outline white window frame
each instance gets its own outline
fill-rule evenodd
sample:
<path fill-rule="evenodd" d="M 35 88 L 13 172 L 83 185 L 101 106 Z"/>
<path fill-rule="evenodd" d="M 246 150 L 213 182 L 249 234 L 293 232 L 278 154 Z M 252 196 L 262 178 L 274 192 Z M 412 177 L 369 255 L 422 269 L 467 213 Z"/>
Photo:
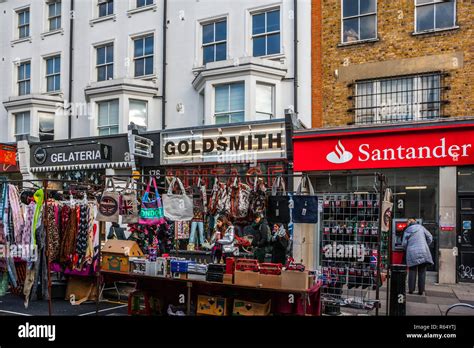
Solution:
<path fill-rule="evenodd" d="M 146 105 L 146 115 L 145 124 L 146 124 L 145 128 L 148 129 L 149 122 L 148 124 L 149 116 L 149 104 L 148 100 L 141 99 L 135 98 L 129 98 L 128 101 L 129 106 L 128 109 L 128 124 L 132 123 L 131 122 L 130 117 L 130 105 L 132 101 L 141 102 L 145 103 Z"/>
<path fill-rule="evenodd" d="M 254 44 L 253 45 L 254 38 L 265 36 L 266 37 L 270 35 L 277 34 L 277 32 L 280 36 L 280 43 L 279 52 L 275 53 L 267 54 L 256 57 L 257 58 L 261 58 L 277 56 L 281 56 L 283 53 L 283 38 L 282 33 L 283 29 L 282 10 L 281 6 L 277 5 L 278 6 L 269 6 L 262 8 L 252 10 L 249 12 L 250 16 L 249 20 L 250 32 L 250 48 L 251 56 L 255 58 L 253 50 Z M 266 32 L 258 34 L 253 35 L 253 16 L 258 15 L 264 13 L 276 11 L 279 10 L 279 30 L 270 32 Z M 265 31 L 266 29 L 266 25 L 267 17 L 265 14 Z M 268 47 L 266 41 L 265 46 L 266 54 Z"/>
<path fill-rule="evenodd" d="M 32 73 L 31 68 L 32 70 L 32 64 L 31 60 L 26 60 L 18 63 L 16 71 L 17 87 L 17 95 L 20 96 L 27 95 L 31 94 L 31 77 Z M 19 72 L 22 65 L 24 65 L 25 64 L 29 64 L 30 66 L 30 74 L 28 78 L 25 78 L 21 80 L 19 78 Z M 23 83 L 27 83 L 25 82 L 29 82 L 29 89 L 28 93 L 21 94 L 20 91 L 20 84 Z M 25 70 L 25 76 L 26 74 L 26 68 Z"/>
<path fill-rule="evenodd" d="M 150 32 L 131 37 L 132 41 L 132 46 L 131 51 L 132 49 L 133 65 L 133 76 L 134 78 L 138 78 L 140 79 L 153 77 L 155 74 L 156 69 L 155 58 L 156 40 L 154 32 Z M 151 54 L 145 55 L 145 52 L 143 52 L 144 56 L 135 57 L 135 41 L 138 40 L 142 39 L 144 40 L 143 49 L 145 51 L 145 39 L 150 36 L 154 37 L 153 38 L 153 53 Z M 145 59 L 150 57 L 152 57 L 153 65 L 153 70 L 151 74 L 146 74 L 138 76 L 136 75 L 135 64 L 138 59 L 142 59 L 147 60 Z"/>
<path fill-rule="evenodd" d="M 151 3 L 150 4 L 146 4 L 141 6 L 138 6 L 138 1 L 140 0 L 133 0 L 134 2 L 134 8 L 139 9 L 144 8 L 150 6 L 154 6 L 155 4 L 155 0 L 151 0 Z M 150 0 L 146 0 L 144 1 L 148 1 Z"/>
<path fill-rule="evenodd" d="M 104 18 L 113 15 L 115 12 L 115 6 L 116 4 L 114 0 L 98 0 L 97 3 L 97 18 Z M 106 14 L 102 16 L 100 16 L 100 6 L 103 4 L 105 4 L 106 8 Z M 109 11 L 109 3 L 112 3 L 113 10 L 110 14 Z"/>
<path fill-rule="evenodd" d="M 57 54 L 45 57 L 44 56 L 45 72 L 45 79 L 46 85 L 45 89 L 47 93 L 56 93 L 61 91 L 61 69 L 58 71 L 60 72 L 56 72 L 49 74 L 48 75 L 47 68 L 47 62 L 50 58 L 51 59 L 59 58 L 60 62 L 60 68 L 61 66 L 62 64 L 61 60 L 61 56 L 60 54 Z M 55 83 L 53 83 L 55 89 L 48 91 L 48 77 L 52 77 L 54 78 L 55 76 L 59 76 L 60 80 L 59 84 L 60 84 L 59 88 L 56 88 Z"/>
<path fill-rule="evenodd" d="M 257 99 L 256 97 L 255 106 L 255 118 L 258 118 L 258 115 L 267 115 L 269 120 L 275 118 L 275 109 L 276 105 L 275 100 L 276 92 L 276 86 L 273 84 L 268 83 L 259 81 L 257 81 L 255 89 L 255 93 L 257 93 L 257 90 L 259 85 L 269 87 L 271 88 L 272 108 L 271 113 L 269 114 L 265 112 L 262 112 L 258 111 L 257 106 Z"/>
<path fill-rule="evenodd" d="M 358 0 L 358 12 L 359 14 L 354 16 L 344 17 L 344 0 L 341 0 L 341 43 L 344 44 L 360 43 L 361 42 L 377 40 L 378 38 L 378 2 L 379 1 L 375 0 L 375 11 L 370 13 L 360 14 L 360 0 Z M 375 37 L 366 39 L 360 39 L 360 18 L 363 17 L 372 16 L 375 15 Z M 344 41 L 344 20 L 351 19 L 355 19 L 356 17 L 358 20 L 358 33 L 359 39 L 356 41 L 352 41 L 348 42 Z"/>
<path fill-rule="evenodd" d="M 97 113 L 97 134 L 100 134 L 100 130 L 108 128 L 108 130 L 109 130 L 107 135 L 119 134 L 120 132 L 120 98 L 112 98 L 114 99 L 110 99 L 100 100 L 96 101 Z M 107 115 L 108 121 L 107 125 L 99 125 L 99 122 L 100 104 L 107 103 Z M 110 121 L 110 103 L 116 101 L 118 106 L 117 111 L 117 123 L 115 124 L 111 124 Z M 117 128 L 117 133 L 110 133 L 110 128 Z"/>
<path fill-rule="evenodd" d="M 49 32 L 59 30 L 62 28 L 62 1 L 60 0 L 55 0 L 57 1 L 52 1 L 47 3 L 47 14 L 48 30 Z M 49 11 L 51 6 L 55 6 L 55 10 L 57 11 L 57 7 L 59 3 L 60 8 L 60 12 L 54 16 L 50 16 Z M 57 28 L 51 29 L 51 24 L 53 20 L 56 21 L 59 19 L 59 24 L 60 24 Z"/>
<path fill-rule="evenodd" d="M 417 0 L 414 0 L 415 12 L 414 18 L 414 22 L 415 34 L 422 33 L 426 33 L 440 31 L 449 30 L 457 28 L 457 1 L 453 0 L 454 4 L 454 12 L 453 16 L 454 20 L 453 26 L 444 28 L 436 28 L 436 3 L 435 1 L 428 3 L 421 4 L 417 4 Z M 423 7 L 426 6 L 434 6 L 434 14 L 433 12 L 434 19 L 433 17 L 434 28 L 432 29 L 427 30 L 423 31 L 418 31 L 417 24 L 417 11 L 419 7 Z"/>
<path fill-rule="evenodd" d="M 14 137 L 20 136 L 23 135 L 30 135 L 31 133 L 31 120 L 32 114 L 31 116 L 31 111 L 22 111 L 14 113 L 13 112 L 14 120 Z M 22 128 L 23 132 L 21 133 L 16 133 L 17 127 L 18 116 L 22 116 L 23 127 Z M 25 114 L 28 114 L 29 118 L 29 123 L 26 128 L 27 131 L 25 133 L 25 124 L 24 122 L 25 118 Z"/>
<path fill-rule="evenodd" d="M 110 64 L 112 67 L 113 72 L 112 77 L 112 79 L 114 79 L 115 73 L 115 45 L 114 41 L 108 41 L 110 42 L 106 42 L 98 44 L 94 46 L 95 55 L 95 59 L 94 63 L 95 67 L 95 76 L 94 80 L 98 82 L 102 81 L 106 81 L 110 80 L 106 78 L 105 80 L 99 80 L 99 68 L 101 67 L 105 67 L 106 71 L 106 77 Z M 112 62 L 107 62 L 103 64 L 97 64 L 98 53 L 98 49 L 108 47 L 108 46 L 112 46 L 113 58 Z M 107 54 L 106 52 L 106 56 L 107 58 Z"/>
<path fill-rule="evenodd" d="M 226 43 L 226 56 L 224 60 L 228 60 L 228 52 L 229 46 L 228 42 L 229 32 L 228 33 L 229 27 L 228 19 L 227 15 L 222 17 L 214 18 L 215 19 L 205 20 L 200 22 L 200 39 L 201 55 L 200 59 L 202 63 L 202 65 L 207 64 L 204 61 L 204 48 L 210 46 L 216 46 L 219 44 Z M 215 41 L 207 43 L 203 43 L 204 37 L 203 32 L 204 26 L 208 25 L 213 24 L 214 28 L 214 39 L 215 37 L 215 27 L 216 23 L 223 22 L 224 20 L 226 23 L 226 36 L 225 40 Z M 216 50 L 214 47 L 214 60 L 207 63 L 217 62 L 216 61 Z M 222 59 L 218 61 L 223 61 Z"/>
<path fill-rule="evenodd" d="M 213 85 L 213 100 L 214 98 L 213 105 L 214 105 L 213 112 L 213 116 L 214 124 L 218 124 L 216 122 L 217 117 L 229 114 L 228 123 L 222 123 L 225 124 L 229 124 L 233 123 L 230 118 L 232 114 L 243 112 L 244 119 L 244 123 L 246 119 L 246 83 L 244 79 L 240 81 L 234 81 L 230 82 L 218 83 Z M 243 109 L 239 110 L 230 110 L 230 104 L 231 100 L 230 95 L 230 84 L 242 84 L 244 88 L 243 99 L 244 102 Z M 228 93 L 229 97 L 228 102 L 228 111 L 222 112 L 216 112 L 216 87 L 220 86 L 228 86 Z"/>
<path fill-rule="evenodd" d="M 30 7 L 23 7 L 25 8 L 18 9 L 15 11 L 16 15 L 17 25 L 17 37 L 19 40 L 29 38 L 31 37 L 31 14 Z M 20 14 L 25 12 L 29 12 L 28 19 L 28 23 L 24 24 L 20 24 Z M 20 33 L 22 28 L 27 28 L 28 35 L 25 36 L 21 36 Z"/>

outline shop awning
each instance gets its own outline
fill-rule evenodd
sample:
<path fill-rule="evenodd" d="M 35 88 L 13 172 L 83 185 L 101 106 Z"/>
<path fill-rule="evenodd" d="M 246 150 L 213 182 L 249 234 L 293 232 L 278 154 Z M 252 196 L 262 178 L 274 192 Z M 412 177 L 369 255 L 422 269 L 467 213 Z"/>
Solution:
<path fill-rule="evenodd" d="M 131 166 L 129 162 L 113 162 L 109 163 L 99 163 L 87 164 L 65 165 L 54 166 L 36 167 L 32 167 L 31 170 L 33 172 L 46 172 L 59 171 L 82 170 L 86 170 L 90 169 L 94 170 L 101 169 L 121 169 L 130 168 Z"/>

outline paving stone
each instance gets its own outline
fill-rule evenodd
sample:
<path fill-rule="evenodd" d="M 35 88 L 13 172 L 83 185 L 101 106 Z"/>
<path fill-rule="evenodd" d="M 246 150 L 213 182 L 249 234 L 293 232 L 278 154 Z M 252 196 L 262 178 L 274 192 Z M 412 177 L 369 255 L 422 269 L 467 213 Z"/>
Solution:
<path fill-rule="evenodd" d="M 453 291 L 447 292 L 443 291 L 427 290 L 426 291 L 426 296 L 430 297 L 432 296 L 436 297 L 451 298 L 456 298 L 456 296 Z"/>
<path fill-rule="evenodd" d="M 423 303 L 412 303 L 408 302 L 406 307 L 407 315 L 416 316 L 421 316 L 425 315 L 432 316 L 437 316 L 441 315 L 441 312 L 438 305 L 429 304 Z"/>

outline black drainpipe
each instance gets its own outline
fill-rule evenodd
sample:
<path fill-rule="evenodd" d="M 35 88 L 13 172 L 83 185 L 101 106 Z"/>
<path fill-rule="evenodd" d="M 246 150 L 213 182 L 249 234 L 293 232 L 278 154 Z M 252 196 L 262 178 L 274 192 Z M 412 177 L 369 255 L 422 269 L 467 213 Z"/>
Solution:
<path fill-rule="evenodd" d="M 298 113 L 298 83 L 299 85 L 298 76 L 298 25 L 297 4 L 297 0 L 293 0 L 294 8 L 294 63 L 294 112 L 297 117 Z"/>
<path fill-rule="evenodd" d="M 72 135 L 72 114 L 73 110 L 72 101 L 73 69 L 73 45 L 74 23 L 74 0 L 70 0 L 70 20 L 69 51 L 69 73 L 68 96 L 68 104 L 69 108 L 68 117 L 68 139 L 71 139 Z"/>
<path fill-rule="evenodd" d="M 166 129 L 166 114 L 165 116 L 166 108 L 166 87 L 167 55 L 167 0 L 164 0 L 163 13 L 163 53 L 162 58 L 163 64 L 162 71 L 163 69 L 162 76 L 162 114 L 162 129 Z"/>

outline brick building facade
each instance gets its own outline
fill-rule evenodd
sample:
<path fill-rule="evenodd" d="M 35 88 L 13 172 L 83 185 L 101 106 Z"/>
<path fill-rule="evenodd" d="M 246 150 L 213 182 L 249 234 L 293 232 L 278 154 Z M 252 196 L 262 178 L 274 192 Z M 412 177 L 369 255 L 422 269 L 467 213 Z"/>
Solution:
<path fill-rule="evenodd" d="M 342 9 L 343 0 L 312 0 L 312 60 L 313 64 L 312 89 L 313 104 L 312 109 L 312 127 L 338 126 L 357 123 L 355 110 L 354 83 L 361 80 L 387 78 L 437 72 L 442 73 L 440 110 L 436 117 L 459 116 L 474 116 L 474 87 L 472 83 L 474 75 L 474 47 L 473 43 L 474 31 L 474 0 L 455 0 L 454 25 L 438 30 L 416 32 L 415 0 L 389 1 L 376 1 L 376 26 L 375 37 L 367 40 L 348 40 L 344 44 L 342 28 L 344 15 Z"/>

